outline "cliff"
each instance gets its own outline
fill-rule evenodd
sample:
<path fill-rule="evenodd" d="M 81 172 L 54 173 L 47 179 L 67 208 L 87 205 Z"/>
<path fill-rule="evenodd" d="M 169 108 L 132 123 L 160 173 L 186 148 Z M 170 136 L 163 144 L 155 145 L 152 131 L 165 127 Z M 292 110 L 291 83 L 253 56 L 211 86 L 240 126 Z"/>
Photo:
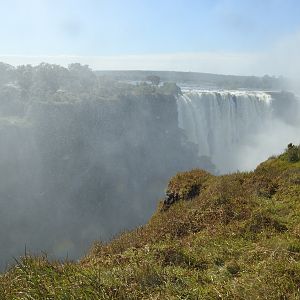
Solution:
<path fill-rule="evenodd" d="M 124 233 L 107 243 L 96 243 L 87 256 L 78 262 L 49 262 L 46 257 L 33 257 L 28 255 L 17 261 L 16 265 L 0 277 L 0 293 L 4 299 L 13 299 L 22 297 L 26 299 L 261 299 L 299 299 L 300 269 L 300 149 L 290 144 L 285 153 L 277 157 L 273 157 L 261 164 L 252 172 L 218 176 L 214 176 L 202 170 L 180 173 L 171 179 L 167 188 L 166 199 L 159 204 L 157 211 L 146 225 L 129 232 Z"/>

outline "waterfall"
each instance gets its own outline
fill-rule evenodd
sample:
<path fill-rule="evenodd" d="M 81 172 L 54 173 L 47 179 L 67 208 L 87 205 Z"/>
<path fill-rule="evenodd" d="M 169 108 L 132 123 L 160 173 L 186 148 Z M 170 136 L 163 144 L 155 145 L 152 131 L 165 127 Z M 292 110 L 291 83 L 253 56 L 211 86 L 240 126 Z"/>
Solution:
<path fill-rule="evenodd" d="M 214 91 L 192 90 L 186 90 L 177 99 L 179 127 L 184 130 L 189 141 L 198 145 L 199 156 L 209 156 L 221 173 L 235 170 L 239 168 L 238 164 L 235 160 L 236 153 L 241 145 L 246 145 L 252 140 L 251 137 L 264 129 L 272 121 L 272 98 L 269 94 L 264 92 L 242 91 Z"/>

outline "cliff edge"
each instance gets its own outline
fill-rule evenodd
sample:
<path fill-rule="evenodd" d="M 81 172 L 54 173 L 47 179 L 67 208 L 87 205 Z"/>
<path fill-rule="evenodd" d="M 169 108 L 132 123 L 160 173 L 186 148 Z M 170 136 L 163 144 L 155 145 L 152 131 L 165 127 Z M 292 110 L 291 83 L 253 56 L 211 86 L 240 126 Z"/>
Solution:
<path fill-rule="evenodd" d="M 169 181 L 165 199 L 160 202 L 157 211 L 147 224 L 130 232 L 125 232 L 108 243 L 95 243 L 88 255 L 79 262 L 49 262 L 46 257 L 35 257 L 28 255 L 17 261 L 17 264 L 0 277 L 0 293 L 3 299 L 299 299 L 300 279 L 300 148 L 290 144 L 285 152 L 277 157 L 273 157 L 261 164 L 252 172 L 237 173 L 221 176 L 214 176 L 201 170 L 195 170 L 178 174 Z"/>

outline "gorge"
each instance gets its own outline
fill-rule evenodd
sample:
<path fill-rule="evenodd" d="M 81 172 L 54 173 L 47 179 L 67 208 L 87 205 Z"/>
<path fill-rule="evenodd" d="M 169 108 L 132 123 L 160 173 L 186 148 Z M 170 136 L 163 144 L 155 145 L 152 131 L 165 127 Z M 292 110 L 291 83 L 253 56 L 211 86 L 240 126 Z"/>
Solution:
<path fill-rule="evenodd" d="M 180 171 L 202 168 L 214 174 L 254 169 L 257 162 L 281 151 L 290 142 L 299 143 L 299 101 L 292 93 L 245 90 L 235 90 L 188 88 L 180 88 L 174 83 L 165 82 L 158 87 L 143 81 L 133 84 L 98 75 L 86 66 L 74 64 L 66 68 L 54 65 L 42 64 L 35 67 L 27 66 L 13 67 L 4 65 L 0 88 L 0 171 L 1 267 L 24 252 L 24 248 L 35 253 L 46 251 L 50 257 L 63 258 L 76 258 L 87 250 L 93 240 L 108 240 L 123 230 L 130 229 L 145 223 L 156 209 L 158 201 L 164 196 L 164 189 L 170 177 Z"/>

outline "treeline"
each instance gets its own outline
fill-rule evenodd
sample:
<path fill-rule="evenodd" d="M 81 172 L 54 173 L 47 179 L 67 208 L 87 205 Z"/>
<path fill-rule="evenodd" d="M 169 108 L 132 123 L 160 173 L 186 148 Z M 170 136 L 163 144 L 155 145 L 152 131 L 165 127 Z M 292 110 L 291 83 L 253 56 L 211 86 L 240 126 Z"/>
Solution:
<path fill-rule="evenodd" d="M 161 86 L 156 86 L 156 84 L 148 84 L 146 79 L 135 86 L 131 84 L 121 83 L 114 79 L 106 76 L 99 76 L 89 68 L 89 66 L 76 63 L 71 64 L 66 68 L 58 65 L 43 63 L 37 66 L 25 65 L 14 67 L 8 64 L 0 63 L 0 114 L 15 114 L 19 115 L 24 111 L 26 103 L 35 101 L 42 102 L 70 102 L 93 101 L 101 101 L 114 100 L 121 96 L 128 95 L 159 94 L 164 94 L 175 95 L 181 92 L 175 83 L 166 82 Z"/>

